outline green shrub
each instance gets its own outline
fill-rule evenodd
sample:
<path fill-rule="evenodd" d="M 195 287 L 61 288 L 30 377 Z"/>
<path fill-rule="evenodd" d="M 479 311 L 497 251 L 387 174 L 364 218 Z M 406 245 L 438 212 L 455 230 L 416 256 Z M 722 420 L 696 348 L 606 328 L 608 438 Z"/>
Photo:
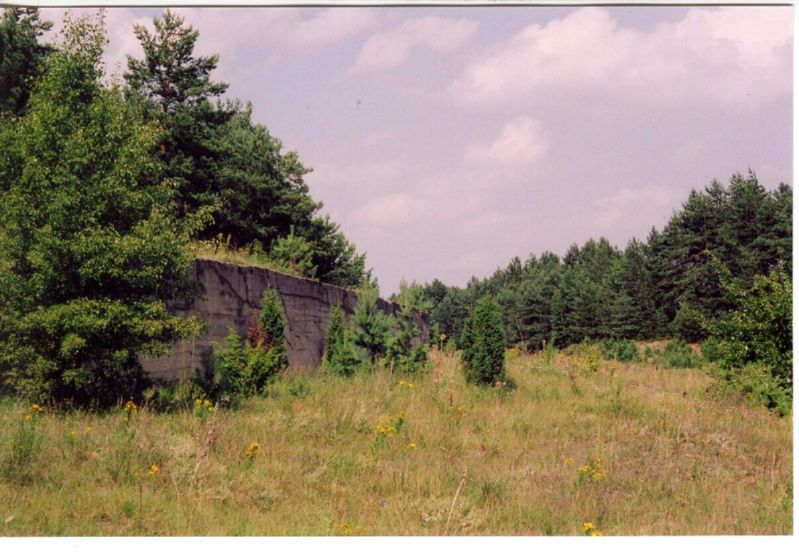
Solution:
<path fill-rule="evenodd" d="M 792 397 L 790 390 L 781 385 L 773 376 L 769 367 L 755 364 L 748 364 L 741 368 L 736 378 L 735 386 L 755 404 L 763 405 L 783 416 L 791 413 Z"/>
<path fill-rule="evenodd" d="M 694 368 L 700 366 L 700 359 L 691 349 L 690 345 L 684 341 L 680 340 L 673 340 L 668 342 L 662 353 L 663 364 L 668 368 Z"/>
<path fill-rule="evenodd" d="M 792 338 L 792 280 L 782 267 L 778 267 L 767 276 L 755 276 L 751 289 L 745 289 L 735 284 L 727 286 L 736 309 L 713 328 L 712 337 L 718 342 L 718 361 L 724 377 L 728 382 L 737 385 L 769 407 L 783 413 L 790 407 L 792 394 L 793 345 Z M 758 366 L 757 371 L 751 366 Z"/>
<path fill-rule="evenodd" d="M 701 312 L 686 303 L 680 305 L 671 326 L 673 334 L 681 339 L 691 343 L 699 342 L 708 335 L 704 318 Z"/>
<path fill-rule="evenodd" d="M 312 244 L 300 236 L 295 235 L 293 224 L 289 234 L 274 241 L 268 257 L 274 262 L 292 274 L 313 279 L 316 275 L 317 268 L 313 263 L 313 248 Z"/>
<path fill-rule="evenodd" d="M 612 340 L 604 340 L 600 342 L 600 349 L 603 355 L 606 360 L 617 360 L 621 362 L 635 362 L 640 360 L 638 349 L 634 341 L 625 339 L 614 339 Z"/>
<path fill-rule="evenodd" d="M 420 331 L 414 319 L 414 308 L 411 302 L 403 299 L 402 292 L 399 298 L 401 308 L 394 318 L 394 324 L 389 337 L 387 351 L 387 359 L 392 370 L 409 373 L 422 371 L 427 364 L 427 346 L 418 342 Z"/>
<path fill-rule="evenodd" d="M 174 341 L 197 334 L 199 325 L 168 310 L 168 302 L 190 298 L 193 286 L 187 275 L 191 260 L 187 237 L 202 223 L 202 215 L 176 220 L 172 211 L 174 184 L 164 180 L 157 154 L 162 132 L 155 125 L 143 123 L 129 107 L 119 86 L 107 87 L 103 84 L 102 55 L 106 37 L 104 26 L 85 18 L 68 19 L 64 27 L 62 47 L 47 58 L 46 67 L 21 118 L 4 118 L 0 124 L 0 363 L 0 384 L 36 400 L 105 407 L 139 395 L 148 384 L 138 357 L 163 355 Z"/>
<path fill-rule="evenodd" d="M 462 339 L 463 347 L 463 369 L 468 382 L 492 385 L 505 380 L 505 340 L 502 313 L 498 304 L 490 297 L 484 297 L 477 302 L 474 309 L 465 322 Z"/>
<path fill-rule="evenodd" d="M 363 350 L 369 358 L 370 363 L 374 366 L 378 359 L 382 358 L 386 351 L 389 331 L 389 319 L 378 306 L 378 292 L 373 288 L 360 292 L 353 319 L 354 327 L 354 344 Z"/>
<path fill-rule="evenodd" d="M 701 348 L 703 359 L 707 362 L 717 362 L 721 360 L 722 356 L 722 349 L 720 340 L 714 336 L 709 336 L 702 344 Z"/>
<path fill-rule="evenodd" d="M 336 306 L 331 309 L 326 336 L 326 344 L 323 362 L 323 369 L 329 373 L 347 377 L 352 376 L 364 361 L 353 341 L 352 335 L 347 329 L 345 325 L 344 313 L 341 307 Z"/>
<path fill-rule="evenodd" d="M 254 315 L 248 331 L 247 338 L 243 346 L 239 334 L 231 327 L 224 346 L 215 345 L 213 352 L 214 377 L 210 386 L 205 389 L 211 397 L 227 396 L 233 399 L 262 393 L 266 385 L 288 367 L 284 330 L 285 322 L 279 297 L 274 290 L 268 289 L 264 293 L 260 318 Z M 208 376 L 202 378 L 208 387 Z"/>
<path fill-rule="evenodd" d="M 298 375 L 289 382 L 287 386 L 287 390 L 289 394 L 295 397 L 303 397 L 308 396 L 311 392 L 311 387 L 307 376 L 303 375 Z"/>

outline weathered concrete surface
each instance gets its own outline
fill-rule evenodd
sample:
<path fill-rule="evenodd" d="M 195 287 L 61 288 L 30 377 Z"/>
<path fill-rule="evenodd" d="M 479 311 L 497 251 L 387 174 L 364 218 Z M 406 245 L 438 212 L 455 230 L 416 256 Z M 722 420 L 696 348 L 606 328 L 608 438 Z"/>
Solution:
<path fill-rule="evenodd" d="M 176 306 L 173 310 L 181 314 L 194 315 L 208 322 L 210 327 L 201 337 L 177 343 L 168 355 L 155 359 L 143 359 L 144 368 L 155 379 L 171 379 L 187 377 L 209 366 L 213 343 L 223 343 L 231 326 L 242 336 L 246 335 L 254 313 L 259 314 L 264 290 L 271 287 L 277 291 L 282 301 L 286 318 L 285 336 L 287 341 L 290 370 L 312 371 L 320 365 L 324 351 L 326 328 L 332 306 L 341 305 L 348 320 L 354 312 L 358 294 L 348 289 L 290 276 L 262 268 L 248 267 L 208 260 L 198 259 L 190 269 L 190 275 L 200 283 L 203 293 L 200 298 L 187 305 Z M 422 342 L 429 342 L 429 322 L 425 313 L 416 313 L 416 322 L 420 329 Z M 379 307 L 389 315 L 399 311 L 398 305 L 379 299 Z"/>

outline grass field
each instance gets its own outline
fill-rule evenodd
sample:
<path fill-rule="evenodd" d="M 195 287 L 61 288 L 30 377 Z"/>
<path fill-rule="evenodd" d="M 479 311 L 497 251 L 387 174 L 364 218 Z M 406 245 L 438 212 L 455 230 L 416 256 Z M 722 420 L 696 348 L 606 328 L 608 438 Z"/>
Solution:
<path fill-rule="evenodd" d="M 102 414 L 38 412 L 29 405 L 7 401 L 0 406 L 0 459 L 0 535 L 584 535 L 792 534 L 792 421 L 734 399 L 719 399 L 707 393 L 709 378 L 697 369 L 671 370 L 557 354 L 553 357 L 508 352 L 508 372 L 518 387 L 513 390 L 466 386 L 455 355 L 433 352 L 429 372 L 412 378 L 380 372 L 342 379 L 322 375 L 285 377 L 275 384 L 266 398 L 251 399 L 235 410 L 157 413 L 144 406 Z"/>

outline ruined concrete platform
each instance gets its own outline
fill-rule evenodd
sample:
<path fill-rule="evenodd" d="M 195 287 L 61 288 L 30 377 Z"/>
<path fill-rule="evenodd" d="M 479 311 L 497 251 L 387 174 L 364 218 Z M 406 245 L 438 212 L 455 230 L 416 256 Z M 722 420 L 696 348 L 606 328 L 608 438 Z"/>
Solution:
<path fill-rule="evenodd" d="M 199 298 L 187 304 L 174 306 L 171 310 L 181 315 L 194 315 L 207 322 L 210 328 L 200 337 L 176 343 L 169 354 L 155 359 L 141 359 L 145 370 L 155 379 L 175 379 L 188 377 L 210 365 L 213 342 L 222 344 L 232 326 L 242 337 L 246 335 L 254 313 L 259 314 L 264 290 L 268 287 L 276 290 L 281 299 L 286 317 L 285 335 L 288 346 L 288 357 L 291 371 L 313 371 L 320 365 L 324 351 L 326 330 L 331 308 L 337 305 L 342 307 L 348 320 L 354 312 L 357 301 L 356 291 L 291 276 L 263 268 L 243 266 L 198 258 L 190 269 L 190 276 L 200 284 L 202 293 Z M 429 342 L 429 323 L 426 313 L 415 312 L 415 320 L 420 329 L 422 342 Z M 389 315 L 399 311 L 398 305 L 379 298 L 378 307 Z"/>

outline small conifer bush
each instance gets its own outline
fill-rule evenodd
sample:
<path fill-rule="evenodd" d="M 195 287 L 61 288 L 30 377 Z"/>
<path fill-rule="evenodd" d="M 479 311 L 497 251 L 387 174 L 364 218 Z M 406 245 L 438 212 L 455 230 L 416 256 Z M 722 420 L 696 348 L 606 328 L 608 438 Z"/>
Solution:
<path fill-rule="evenodd" d="M 231 328 L 225 342 L 225 347 L 215 346 L 213 355 L 215 372 L 215 380 L 214 389 L 208 391 L 211 396 L 245 397 L 263 392 L 266 385 L 288 366 L 284 330 L 285 322 L 282 305 L 279 297 L 273 289 L 267 289 L 264 294 L 260 316 L 254 316 L 247 333 L 247 337 L 242 347 L 241 339 L 237 332 Z"/>
<path fill-rule="evenodd" d="M 465 322 L 462 339 L 463 345 L 463 369 L 468 382 L 491 385 L 505 381 L 505 340 L 501 308 L 492 297 L 484 297 L 478 301 L 474 309 Z"/>
<path fill-rule="evenodd" d="M 343 376 L 349 376 L 353 375 L 362 361 L 351 335 L 345 326 L 344 311 L 337 306 L 331 309 L 326 338 L 326 345 L 324 361 L 325 370 L 332 373 Z"/>

